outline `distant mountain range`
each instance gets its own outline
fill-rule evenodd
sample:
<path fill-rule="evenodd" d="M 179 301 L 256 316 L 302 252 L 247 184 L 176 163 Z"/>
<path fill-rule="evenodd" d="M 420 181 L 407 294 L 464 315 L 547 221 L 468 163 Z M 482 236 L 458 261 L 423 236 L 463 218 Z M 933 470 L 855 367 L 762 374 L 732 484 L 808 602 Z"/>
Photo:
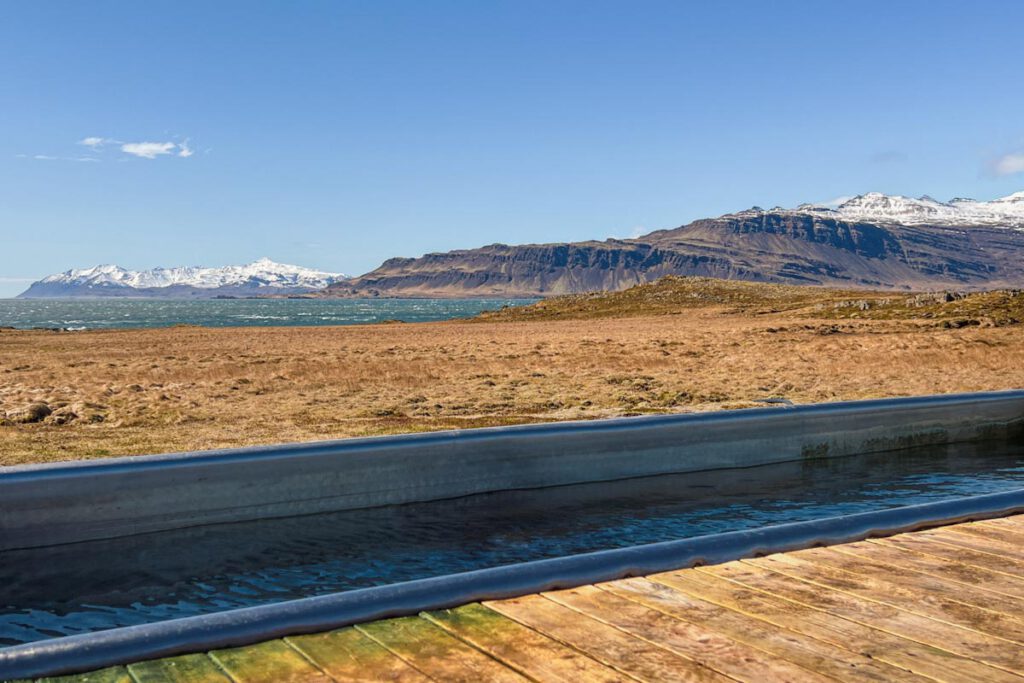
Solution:
<path fill-rule="evenodd" d="M 324 295 L 344 297 L 391 296 L 539 296 L 599 290 L 617 290 L 670 275 L 691 275 L 766 282 L 872 288 L 915 289 L 975 289 L 1024 286 L 1024 191 L 989 202 L 961 199 L 943 203 L 926 196 L 918 199 L 874 193 L 857 196 L 834 207 L 806 203 L 793 209 L 755 207 L 741 212 L 696 221 L 674 229 L 657 231 L 635 239 L 513 246 L 500 244 L 409 258 L 392 258 L 370 273 L 330 285 Z"/>
<path fill-rule="evenodd" d="M 199 298 L 293 294 L 332 297 L 487 297 L 542 296 L 600 290 L 619 290 L 668 275 L 691 275 L 765 282 L 913 290 L 1024 287 L 1024 191 L 991 201 L 956 199 L 944 203 L 926 196 L 917 199 L 873 193 L 856 196 L 834 207 L 807 203 L 791 209 L 757 207 L 630 239 L 512 246 L 501 244 L 407 258 L 391 258 L 373 271 L 354 278 L 261 260 L 248 265 L 219 268 L 179 268 L 130 271 L 112 265 L 69 271 L 35 282 L 21 297 L 170 297 Z"/>
<path fill-rule="evenodd" d="M 991 226 L 996 227 L 1024 228 L 1024 190 L 1002 198 L 987 202 L 963 198 L 957 198 L 944 203 L 925 195 L 917 199 L 873 193 L 856 196 L 842 203 L 835 209 L 820 205 L 805 204 L 792 211 L 800 213 L 816 212 L 852 220 L 903 225 L 939 225 L 955 227 Z M 785 211 L 780 208 L 772 211 Z"/>
<path fill-rule="evenodd" d="M 104 265 L 52 275 L 32 284 L 19 298 L 89 298 L 93 297 L 198 298 L 214 298 L 220 296 L 245 296 L 302 294 L 321 290 L 344 279 L 343 274 L 322 272 L 297 266 L 281 264 L 264 258 L 246 265 L 215 268 L 193 267 L 158 268 L 134 272 L 115 265 Z"/>

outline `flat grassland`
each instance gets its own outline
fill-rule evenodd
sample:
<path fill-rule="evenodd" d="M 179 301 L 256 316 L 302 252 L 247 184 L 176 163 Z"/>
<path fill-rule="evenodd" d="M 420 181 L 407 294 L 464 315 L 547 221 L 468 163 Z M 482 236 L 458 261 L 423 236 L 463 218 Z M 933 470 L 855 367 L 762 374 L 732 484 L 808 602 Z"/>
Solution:
<path fill-rule="evenodd" d="M 766 399 L 785 398 L 796 403 L 1024 387 L 1024 294 L 1007 291 L 962 296 L 854 292 L 691 279 L 669 278 L 622 293 L 554 298 L 528 308 L 491 313 L 473 321 L 314 328 L 196 328 L 71 332 L 0 330 L 0 465 L 406 432 L 638 414 L 757 407 Z"/>

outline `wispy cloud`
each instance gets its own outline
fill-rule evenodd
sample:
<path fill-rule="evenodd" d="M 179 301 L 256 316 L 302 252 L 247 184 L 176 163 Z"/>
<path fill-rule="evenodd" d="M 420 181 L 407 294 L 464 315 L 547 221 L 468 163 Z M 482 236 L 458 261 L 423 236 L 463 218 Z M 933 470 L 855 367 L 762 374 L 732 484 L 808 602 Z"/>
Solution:
<path fill-rule="evenodd" d="M 15 158 L 26 159 L 31 159 L 41 161 L 65 161 L 88 162 L 98 162 L 99 159 L 92 157 L 74 156 L 76 157 L 64 157 L 42 154 L 29 155 L 24 153 L 14 154 Z"/>
<path fill-rule="evenodd" d="M 1024 173 L 1024 152 L 1016 152 L 1000 156 L 990 162 L 989 170 L 994 175 L 1000 177 Z"/>
<path fill-rule="evenodd" d="M 30 159 L 40 161 L 69 161 L 78 162 L 97 163 L 102 160 L 94 156 L 56 156 L 44 154 L 37 154 L 33 155 L 23 154 L 16 154 L 15 157 L 22 159 Z"/>
<path fill-rule="evenodd" d="M 629 233 L 630 239 L 636 239 L 650 232 L 647 228 L 641 225 L 638 225 L 631 228 Z"/>
<path fill-rule="evenodd" d="M 48 154 L 17 154 L 15 157 L 45 161 L 54 160 L 88 162 L 98 162 L 120 151 L 123 159 L 131 157 L 151 160 L 166 156 L 170 157 L 187 158 L 192 157 L 195 153 L 188 139 L 159 141 L 127 141 L 99 136 L 88 136 L 78 140 L 77 144 L 89 149 L 83 154 L 68 156 L 60 156 Z"/>
<path fill-rule="evenodd" d="M 151 159 L 155 159 L 160 156 L 173 154 L 178 145 L 173 142 L 135 142 L 122 144 L 120 148 L 124 153 L 142 158 Z"/>
<path fill-rule="evenodd" d="M 617 240 L 636 239 L 649 233 L 652 231 L 641 225 L 637 225 L 630 227 L 627 231 L 613 233 L 608 235 L 608 239 Z"/>
<path fill-rule="evenodd" d="M 829 207 L 837 207 L 849 201 L 855 197 L 851 195 L 842 196 L 836 197 L 830 200 L 820 203 L 821 205 Z"/>
<path fill-rule="evenodd" d="M 86 146 L 94 149 L 98 149 L 106 144 L 112 144 L 117 142 L 103 137 L 91 136 L 80 140 L 78 144 Z"/>

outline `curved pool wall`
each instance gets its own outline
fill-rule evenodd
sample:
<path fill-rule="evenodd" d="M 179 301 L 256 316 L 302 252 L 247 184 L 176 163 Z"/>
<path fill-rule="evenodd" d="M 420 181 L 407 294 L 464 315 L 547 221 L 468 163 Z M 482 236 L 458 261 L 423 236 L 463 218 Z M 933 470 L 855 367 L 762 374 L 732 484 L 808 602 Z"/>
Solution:
<path fill-rule="evenodd" d="M 265 519 L 458 497 L 479 493 L 605 481 L 662 474 L 745 467 L 814 458 L 826 458 L 1003 437 L 1020 433 L 1024 424 L 1024 390 L 819 404 L 791 407 L 615 419 L 444 432 L 15 467 L 0 469 L 0 550 L 39 547 L 210 524 Z"/>
<path fill-rule="evenodd" d="M 534 561 L 223 612 L 58 638 L 0 649 L 0 679 L 29 678 L 73 673 L 166 656 L 249 644 L 288 635 L 317 632 L 385 618 L 404 616 L 485 600 L 500 599 L 600 582 L 825 545 L 832 545 L 944 525 L 1024 513 L 1024 488 L 1013 491 L 766 527 Z"/>

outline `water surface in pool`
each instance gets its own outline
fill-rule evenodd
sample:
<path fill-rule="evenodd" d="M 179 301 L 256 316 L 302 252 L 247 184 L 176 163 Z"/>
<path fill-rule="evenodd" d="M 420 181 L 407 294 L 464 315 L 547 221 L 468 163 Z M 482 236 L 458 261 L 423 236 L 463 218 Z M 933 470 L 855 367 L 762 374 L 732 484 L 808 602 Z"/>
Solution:
<path fill-rule="evenodd" d="M 427 503 L 186 529 L 112 540 L 0 553 L 0 646 L 470 570 L 565 555 L 1014 489 L 1024 485 L 1024 444 L 989 443 L 952 445 L 840 458 L 523 491 L 502 492 Z"/>

